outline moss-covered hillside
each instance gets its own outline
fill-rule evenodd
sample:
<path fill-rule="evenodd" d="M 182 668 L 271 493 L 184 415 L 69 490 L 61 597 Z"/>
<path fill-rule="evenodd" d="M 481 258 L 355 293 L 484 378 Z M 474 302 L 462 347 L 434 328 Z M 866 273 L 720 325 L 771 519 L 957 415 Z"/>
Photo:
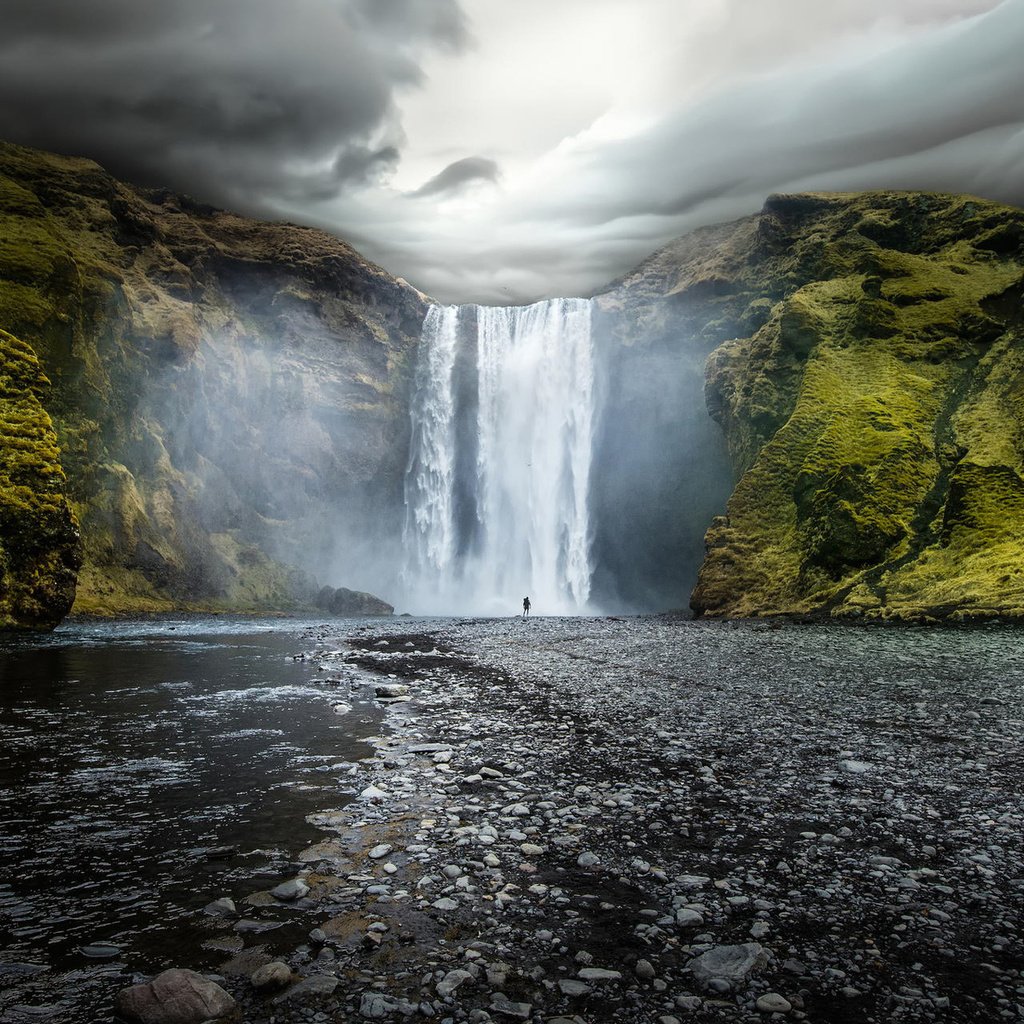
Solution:
<path fill-rule="evenodd" d="M 896 620 L 1024 615 L 1024 212 L 973 198 L 911 193 L 772 196 L 759 216 L 689 236 L 659 253 L 619 285 L 618 301 L 646 310 L 707 343 L 731 336 L 707 360 L 707 406 L 724 431 L 739 480 L 725 512 L 707 533 L 707 552 L 691 602 L 698 614 L 733 616 L 800 613 Z"/>
<path fill-rule="evenodd" d="M 78 526 L 66 496 L 66 483 L 54 429 L 39 399 L 49 385 L 30 346 L 0 329 L 0 629 L 51 629 L 70 610 L 75 594 L 76 575 L 81 561 Z"/>
<path fill-rule="evenodd" d="M 313 595 L 310 570 L 326 583 L 372 587 L 359 572 L 359 553 L 395 533 L 386 508 L 398 509 L 408 425 L 406 392 L 423 310 L 423 297 L 328 234 L 291 225 L 260 223 L 200 205 L 180 195 L 125 186 L 93 163 L 0 144 L 0 327 L 29 346 L 52 384 L 41 399 L 56 431 L 71 504 L 81 525 L 84 558 L 75 610 L 108 614 L 177 608 L 280 609 Z"/>

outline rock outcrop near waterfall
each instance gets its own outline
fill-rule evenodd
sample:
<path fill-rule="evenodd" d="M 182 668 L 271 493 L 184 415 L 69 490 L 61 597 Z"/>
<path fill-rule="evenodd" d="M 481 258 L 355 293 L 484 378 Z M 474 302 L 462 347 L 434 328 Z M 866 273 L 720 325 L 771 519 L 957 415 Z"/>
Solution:
<path fill-rule="evenodd" d="M 363 572 L 363 552 L 400 533 L 401 483 L 408 440 L 408 389 L 424 307 L 423 297 L 326 233 L 291 225 L 258 223 L 167 192 L 126 187 L 93 163 L 0 144 L 0 326 L 30 347 L 52 387 L 38 394 L 57 434 L 70 505 L 81 525 L 84 560 L 75 611 L 117 613 L 188 608 L 279 609 L 314 600 L 316 588 L 307 571 L 320 569 L 331 580 L 374 588 Z M 39 525 L 38 544 L 53 542 L 45 558 L 68 569 L 39 621 L 56 621 L 66 606 L 74 560 L 69 547 L 74 518 L 53 495 L 62 529 Z M 58 458 L 41 425 L 35 443 L 59 481 Z M 10 505 L 7 479 L 0 476 L 5 507 Z"/>
<path fill-rule="evenodd" d="M 758 216 L 689 235 L 657 254 L 621 284 L 616 300 L 705 343 L 727 336 L 707 361 L 706 405 L 725 433 L 739 481 L 724 512 L 707 531 L 707 553 L 691 602 L 696 613 L 717 617 L 807 613 L 890 620 L 1024 616 L 1024 212 L 973 198 L 910 193 L 772 196 Z"/>
<path fill-rule="evenodd" d="M 51 421 L 40 401 L 49 385 L 30 346 L 0 329 L 0 629 L 51 629 L 68 613 L 74 600 L 76 577 L 81 562 L 78 526 L 66 496 L 66 479 L 62 470 L 57 440 Z"/>

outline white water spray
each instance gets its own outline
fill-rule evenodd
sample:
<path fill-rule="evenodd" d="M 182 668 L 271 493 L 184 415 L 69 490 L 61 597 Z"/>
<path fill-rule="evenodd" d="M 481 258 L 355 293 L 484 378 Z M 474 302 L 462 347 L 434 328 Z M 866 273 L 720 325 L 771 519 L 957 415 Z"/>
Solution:
<path fill-rule="evenodd" d="M 459 307 L 432 307 L 426 318 L 412 410 L 412 446 L 406 482 L 405 576 L 410 604 L 414 611 L 484 614 L 513 614 L 528 594 L 538 614 L 571 614 L 587 610 L 591 578 L 588 494 L 595 423 L 590 302 L 580 299 L 554 299 L 523 307 L 475 307 L 475 387 L 458 387 L 456 365 L 460 344 L 473 344 L 473 337 L 459 337 Z M 460 443 L 476 445 L 475 460 L 457 449 Z M 460 515 L 457 491 L 471 507 Z M 472 429 L 459 431 L 460 419 Z"/>

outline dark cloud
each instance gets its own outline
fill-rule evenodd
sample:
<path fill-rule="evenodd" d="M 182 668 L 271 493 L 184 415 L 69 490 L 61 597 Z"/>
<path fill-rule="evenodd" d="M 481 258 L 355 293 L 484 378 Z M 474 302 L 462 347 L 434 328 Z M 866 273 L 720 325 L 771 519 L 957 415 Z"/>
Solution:
<path fill-rule="evenodd" d="M 499 165 L 493 160 L 478 156 L 470 156 L 453 162 L 409 195 L 415 198 L 420 198 L 452 194 L 459 191 L 468 185 L 479 182 L 496 182 L 500 176 Z"/>
<path fill-rule="evenodd" d="M 95 158 L 117 174 L 138 181 L 170 185 L 214 200 L 260 208 L 276 199 L 325 198 L 349 184 L 366 184 L 397 163 L 403 136 L 394 101 L 395 90 L 421 81 L 418 59 L 429 48 L 459 49 L 468 37 L 457 0 L 223 0 L 165 0 L 159 4 L 131 0 L 5 0 L 0 38 L 0 138 Z"/>

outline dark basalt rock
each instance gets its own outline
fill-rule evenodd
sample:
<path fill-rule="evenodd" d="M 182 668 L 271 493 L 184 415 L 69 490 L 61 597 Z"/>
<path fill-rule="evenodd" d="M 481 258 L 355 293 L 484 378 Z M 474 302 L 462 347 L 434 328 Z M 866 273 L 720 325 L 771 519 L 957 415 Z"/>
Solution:
<path fill-rule="evenodd" d="M 316 599 L 316 607 L 332 615 L 345 617 L 390 616 L 394 614 L 394 607 L 371 594 L 342 588 L 335 589 L 325 585 L 319 592 Z"/>

